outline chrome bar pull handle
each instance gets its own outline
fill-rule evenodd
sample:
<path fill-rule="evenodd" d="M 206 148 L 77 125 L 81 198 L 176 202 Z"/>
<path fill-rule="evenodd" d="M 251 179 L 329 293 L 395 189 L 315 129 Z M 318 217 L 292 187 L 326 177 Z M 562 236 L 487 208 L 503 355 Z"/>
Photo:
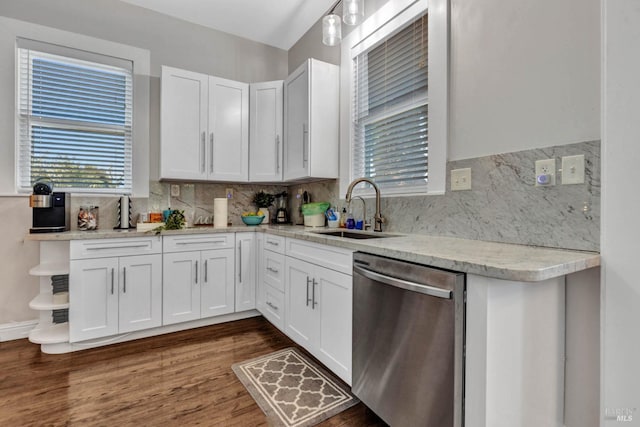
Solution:
<path fill-rule="evenodd" d="M 278 310 L 278 306 L 276 306 L 270 302 L 265 303 L 270 307 L 275 310 Z"/>
<path fill-rule="evenodd" d="M 114 276 L 115 272 L 113 267 L 111 270 L 111 293 L 113 296 L 114 292 Z"/>
<path fill-rule="evenodd" d="M 126 282 L 127 278 L 126 267 L 123 267 L 123 293 L 126 293 Z"/>
<path fill-rule="evenodd" d="M 214 171 L 214 135 L 213 131 L 210 135 L 210 173 L 213 173 Z"/>
<path fill-rule="evenodd" d="M 207 283 L 208 281 L 208 260 L 205 259 L 204 268 L 204 283 Z"/>
<path fill-rule="evenodd" d="M 198 261 L 195 261 L 195 284 L 198 284 Z"/>
<path fill-rule="evenodd" d="M 317 283 L 315 279 L 315 277 L 312 281 L 312 309 L 316 309 L 314 308 L 319 304 L 316 302 L 315 295 L 315 291 Z"/>
<path fill-rule="evenodd" d="M 201 172 L 203 173 L 207 170 L 205 169 L 206 153 L 206 133 L 207 132 L 203 131 L 201 137 L 201 148 L 202 154 L 201 159 Z"/>
<path fill-rule="evenodd" d="M 302 125 L 303 136 L 302 134 L 302 145 L 303 163 L 303 167 L 307 165 L 308 159 L 308 149 L 307 145 L 308 135 L 308 130 L 306 129 L 306 125 L 304 122 Z"/>
<path fill-rule="evenodd" d="M 309 298 L 309 285 L 312 283 L 312 279 L 309 278 L 309 276 L 307 276 L 306 283 L 306 306 L 309 306 L 309 303 L 313 301 L 311 300 L 313 299 Z"/>
<path fill-rule="evenodd" d="M 279 172 L 280 170 L 280 155 L 279 157 L 280 149 L 280 136 L 278 135 L 276 135 L 276 149 L 275 153 L 276 159 L 276 172 Z"/>
<path fill-rule="evenodd" d="M 239 253 L 239 260 L 238 264 L 239 274 L 239 282 L 242 283 L 242 240 L 239 240 L 239 245 L 238 249 Z"/>

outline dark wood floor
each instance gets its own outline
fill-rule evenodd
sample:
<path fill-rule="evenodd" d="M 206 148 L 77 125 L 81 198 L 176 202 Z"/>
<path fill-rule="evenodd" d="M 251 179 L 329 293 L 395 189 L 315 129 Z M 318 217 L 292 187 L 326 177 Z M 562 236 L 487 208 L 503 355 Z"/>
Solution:
<path fill-rule="evenodd" d="M 291 346 L 298 346 L 261 317 L 249 319 L 62 355 L 43 355 L 38 346 L 23 340 L 0 343 L 0 426 L 55 426 L 64 425 L 87 426 L 123 426 L 127 425 L 148 426 L 266 426 L 267 422 L 262 412 L 231 370 L 232 364 Z M 385 426 L 365 405 L 359 404 L 323 422 L 320 426 Z"/>

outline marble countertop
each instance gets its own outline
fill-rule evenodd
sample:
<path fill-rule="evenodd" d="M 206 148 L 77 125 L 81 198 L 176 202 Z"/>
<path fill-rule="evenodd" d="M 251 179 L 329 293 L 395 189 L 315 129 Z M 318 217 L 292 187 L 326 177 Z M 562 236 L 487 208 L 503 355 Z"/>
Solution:
<path fill-rule="evenodd" d="M 315 229 L 298 226 L 267 226 L 249 227 L 242 225 L 224 228 L 198 227 L 174 231 L 163 231 L 161 235 L 215 233 L 226 232 L 264 232 L 379 255 L 446 269 L 507 280 L 536 282 L 599 266 L 601 257 L 598 253 L 537 247 L 457 238 L 416 234 L 381 233 L 390 237 L 367 239 L 354 239 L 323 235 L 321 231 L 330 231 L 325 228 Z M 61 233 L 31 234 L 25 239 L 34 241 L 137 237 L 155 233 L 145 232 L 109 230 L 96 231 L 73 231 Z"/>

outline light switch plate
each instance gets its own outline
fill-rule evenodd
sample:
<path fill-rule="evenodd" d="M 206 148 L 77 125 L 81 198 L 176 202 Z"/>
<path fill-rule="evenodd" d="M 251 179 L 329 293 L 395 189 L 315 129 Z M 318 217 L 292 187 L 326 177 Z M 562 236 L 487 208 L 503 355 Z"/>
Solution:
<path fill-rule="evenodd" d="M 463 168 L 461 169 L 451 170 L 451 191 L 471 190 L 471 168 Z"/>
<path fill-rule="evenodd" d="M 170 193 L 171 197 L 179 197 L 180 195 L 180 185 L 178 184 L 172 184 L 170 187 Z"/>
<path fill-rule="evenodd" d="M 585 178 L 584 165 L 584 155 L 575 155 L 573 156 L 566 156 L 562 157 L 562 184 L 580 184 L 584 183 Z"/>
<path fill-rule="evenodd" d="M 229 188 L 227 188 L 225 192 L 226 194 L 226 198 L 229 199 L 233 199 L 233 189 Z"/>

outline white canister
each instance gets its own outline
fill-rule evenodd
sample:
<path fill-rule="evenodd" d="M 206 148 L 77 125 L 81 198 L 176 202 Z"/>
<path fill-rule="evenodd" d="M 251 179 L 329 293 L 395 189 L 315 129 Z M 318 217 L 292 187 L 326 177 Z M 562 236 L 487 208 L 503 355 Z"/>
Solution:
<path fill-rule="evenodd" d="M 308 227 L 324 227 L 325 225 L 325 217 L 324 213 L 319 213 L 321 214 L 308 215 L 304 215 L 304 225 Z"/>

